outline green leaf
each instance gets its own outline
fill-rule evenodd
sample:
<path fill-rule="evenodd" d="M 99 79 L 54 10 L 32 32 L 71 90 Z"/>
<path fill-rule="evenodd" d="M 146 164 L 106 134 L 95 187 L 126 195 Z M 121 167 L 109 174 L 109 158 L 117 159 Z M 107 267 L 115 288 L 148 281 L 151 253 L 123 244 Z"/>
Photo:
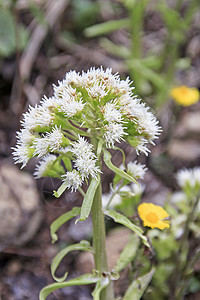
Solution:
<path fill-rule="evenodd" d="M 126 292 L 125 296 L 124 296 L 123 300 L 137 300 L 141 299 L 141 298 L 150 282 L 152 278 L 155 271 L 155 268 L 152 268 L 150 272 L 145 275 L 140 277 L 133 281 Z"/>
<path fill-rule="evenodd" d="M 165 87 L 165 81 L 160 75 L 155 72 L 150 68 L 146 66 L 144 62 L 140 59 L 128 59 L 126 64 L 130 66 L 139 73 L 141 74 L 139 75 L 147 79 L 151 82 L 156 86 L 161 89 L 161 88 Z"/>
<path fill-rule="evenodd" d="M 59 188 L 58 189 L 58 190 L 53 192 L 53 195 L 57 198 L 59 198 L 65 191 L 68 187 L 68 184 L 65 182 L 63 182 Z"/>
<path fill-rule="evenodd" d="M 105 37 L 100 39 L 100 46 L 104 48 L 107 51 L 116 56 L 118 56 L 122 58 L 126 59 L 130 57 L 132 53 L 131 53 L 130 49 L 127 48 L 127 46 L 123 46 L 119 44 L 116 44 L 110 41 L 111 40 Z"/>
<path fill-rule="evenodd" d="M 100 139 L 98 143 L 97 152 L 97 157 L 99 158 L 101 154 L 102 148 L 104 141 L 103 139 Z"/>
<path fill-rule="evenodd" d="M 58 239 L 56 232 L 61 226 L 69 220 L 76 216 L 80 214 L 80 207 L 74 207 L 72 210 L 66 213 L 65 213 L 58 218 L 52 223 L 50 227 L 50 231 L 52 239 L 52 243 L 55 243 Z"/>
<path fill-rule="evenodd" d="M 137 183 L 137 182 L 133 177 L 126 173 L 122 170 L 113 165 L 111 161 L 111 157 L 112 157 L 110 153 L 106 150 L 102 151 L 104 152 L 104 161 L 107 166 L 107 167 L 120 176 L 125 179 L 131 182 Z"/>
<path fill-rule="evenodd" d="M 126 217 L 121 214 L 116 212 L 116 211 L 111 210 L 108 210 L 104 211 L 104 213 L 105 215 L 111 218 L 116 222 L 121 224 L 127 227 L 137 234 L 142 240 L 145 245 L 146 246 L 150 248 L 151 248 L 149 243 L 148 242 L 147 237 L 143 235 L 143 230 L 139 227 L 135 225 Z"/>
<path fill-rule="evenodd" d="M 90 185 L 88 189 L 84 198 L 83 203 L 81 209 L 80 219 L 76 220 L 76 224 L 79 221 L 83 221 L 88 218 L 89 215 L 91 210 L 92 205 L 96 190 L 100 183 L 100 176 L 97 177 L 99 178 L 92 178 Z"/>
<path fill-rule="evenodd" d="M 1 40 L 0 47 L 0 55 L 5 56 L 5 57 L 8 56 L 15 51 L 15 33 L 13 17 L 10 11 L 5 9 L 1 9 L 0 14 L 0 42 Z"/>
<path fill-rule="evenodd" d="M 96 283 L 99 281 L 99 277 L 95 276 L 91 274 L 85 274 L 76 278 L 65 282 L 59 283 L 54 283 L 47 286 L 42 289 L 39 296 L 39 300 L 45 300 L 49 294 L 58 289 L 70 286 L 81 285 L 95 284 Z"/>
<path fill-rule="evenodd" d="M 133 259 L 134 258 L 139 245 L 139 238 L 135 235 L 133 235 L 130 240 L 121 253 L 117 261 L 117 263 L 115 269 L 118 272 L 122 271 Z"/>
<path fill-rule="evenodd" d="M 120 181 L 122 179 L 121 176 L 120 176 L 117 174 L 116 173 L 113 179 L 113 188 L 116 188 L 116 186 Z"/>
<path fill-rule="evenodd" d="M 22 50 L 26 46 L 28 39 L 28 32 L 25 27 L 20 24 L 16 24 L 15 25 L 14 17 L 11 11 L 5 8 L 1 8 L 0 11 L 0 56 L 7 57 L 13 53 L 18 49 L 18 50 Z M 16 41 L 16 32 L 17 31 L 18 38 Z M 17 28 L 15 28 L 16 26 L 17 25 Z"/>
<path fill-rule="evenodd" d="M 126 157 L 124 152 L 123 149 L 119 148 L 120 147 L 115 147 L 116 150 L 119 150 L 122 154 L 123 159 L 122 163 L 124 166 L 125 168 L 125 161 Z"/>
<path fill-rule="evenodd" d="M 75 250 L 79 250 L 92 252 L 92 248 L 90 246 L 89 242 L 85 241 L 81 241 L 80 243 L 73 245 L 71 245 L 63 249 L 57 254 L 53 260 L 51 265 L 51 269 L 52 277 L 58 282 L 62 282 L 67 278 L 68 272 L 67 272 L 61 277 L 57 277 L 56 278 L 55 273 L 62 259 L 70 252 Z"/>
<path fill-rule="evenodd" d="M 94 25 L 87 28 L 84 31 L 86 37 L 93 37 L 109 33 L 122 28 L 128 27 L 130 23 L 128 18 L 125 19 L 113 20 L 112 20 L 99 24 Z"/>
<path fill-rule="evenodd" d="M 100 279 L 96 285 L 94 291 L 92 292 L 93 300 L 100 300 L 100 295 L 102 290 L 107 286 L 108 286 L 109 282 L 109 280 L 108 276 L 105 277 Z"/>
<path fill-rule="evenodd" d="M 69 157 L 63 156 L 62 159 L 67 170 L 68 171 L 72 171 L 72 166 L 71 159 Z"/>

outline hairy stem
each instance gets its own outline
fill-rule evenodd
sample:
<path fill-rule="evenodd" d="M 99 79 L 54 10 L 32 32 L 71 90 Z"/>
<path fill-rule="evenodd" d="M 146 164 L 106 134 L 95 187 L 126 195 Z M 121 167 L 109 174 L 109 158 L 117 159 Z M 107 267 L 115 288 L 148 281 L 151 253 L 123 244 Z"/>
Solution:
<path fill-rule="evenodd" d="M 108 271 L 105 240 L 106 240 L 105 225 L 104 216 L 102 208 L 102 191 L 101 184 L 100 184 L 96 192 L 93 203 L 92 210 L 93 233 L 93 241 L 94 255 L 95 267 L 99 272 L 99 274 L 101 274 Z M 111 283 L 102 291 L 100 299 L 103 300 L 114 300 L 114 295 L 112 283 Z"/>

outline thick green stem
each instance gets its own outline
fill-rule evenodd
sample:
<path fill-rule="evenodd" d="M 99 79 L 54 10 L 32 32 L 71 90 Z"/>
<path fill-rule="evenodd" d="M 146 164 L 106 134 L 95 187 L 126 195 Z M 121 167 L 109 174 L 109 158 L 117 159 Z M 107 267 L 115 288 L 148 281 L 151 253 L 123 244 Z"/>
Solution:
<path fill-rule="evenodd" d="M 93 233 L 93 241 L 94 255 L 95 267 L 99 272 L 101 274 L 108 271 L 105 240 L 106 240 L 105 226 L 104 215 L 102 209 L 102 191 L 101 184 L 100 184 L 96 192 L 93 203 L 92 210 Z M 114 300 L 114 295 L 112 283 L 111 283 L 102 291 L 100 299 L 103 300 Z"/>

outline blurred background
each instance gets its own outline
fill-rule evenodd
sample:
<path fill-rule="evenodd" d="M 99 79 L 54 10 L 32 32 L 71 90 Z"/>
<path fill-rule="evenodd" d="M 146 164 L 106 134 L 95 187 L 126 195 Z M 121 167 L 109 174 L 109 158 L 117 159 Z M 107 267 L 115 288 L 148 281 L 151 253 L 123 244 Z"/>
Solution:
<path fill-rule="evenodd" d="M 49 266 L 57 251 L 66 245 L 83 239 L 92 238 L 91 221 L 87 220 L 84 225 L 74 227 L 74 220 L 66 224 L 59 232 L 60 238 L 58 244 L 52 245 L 49 232 L 50 223 L 62 213 L 79 204 L 81 200 L 78 194 L 67 192 L 58 200 L 52 197 L 52 193 L 60 184 L 55 180 L 47 179 L 33 180 L 35 161 L 31 160 L 26 168 L 21 171 L 19 166 L 14 166 L 11 147 L 15 145 L 17 132 L 20 128 L 20 122 L 23 113 L 27 111 L 29 105 L 35 106 L 45 94 L 49 98 L 53 93 L 52 84 L 57 84 L 69 70 L 84 71 L 92 67 L 112 68 L 114 74 L 118 72 L 123 80 L 128 76 L 133 82 L 136 92 L 150 107 L 159 120 L 163 130 L 155 148 L 151 146 L 151 153 L 147 158 L 143 155 L 137 156 L 133 149 L 122 144 L 128 161 L 136 160 L 147 165 L 148 170 L 142 183 L 145 187 L 142 200 L 163 205 L 178 188 L 174 175 L 180 168 L 192 168 L 200 165 L 200 103 L 182 105 L 172 97 L 172 89 L 177 86 L 182 86 L 200 88 L 200 9 L 198 0 L 55 0 L 0 0 L 0 229 L 0 299 L 12 300 L 37 299 L 41 288 L 52 281 Z M 173 299 L 169 291 L 174 288 L 166 274 L 165 263 L 169 262 L 178 244 L 172 246 L 168 250 L 164 244 L 165 256 L 158 255 L 161 278 L 159 283 L 153 282 L 143 299 Z M 91 258 L 77 253 L 67 255 L 59 272 L 69 271 L 72 276 L 91 270 Z M 89 287 L 70 287 L 53 293 L 48 299 L 75 299 L 82 300 L 91 299 Z M 116 231 L 108 236 L 108 254 L 116 258 L 128 239 L 126 232 Z M 196 263 L 193 268 L 189 286 L 184 299 L 200 299 L 200 263 Z M 195 225 L 188 238 L 189 256 L 197 250 L 200 238 L 200 221 L 197 217 Z M 103 192 L 107 194 L 113 175 L 105 167 Z M 122 282 L 116 285 L 116 294 L 119 296 L 123 294 L 128 272 L 122 275 Z M 119 165 L 116 153 L 112 162 Z M 114 225 L 107 221 L 108 229 Z M 179 235 L 172 237 L 178 242 Z"/>

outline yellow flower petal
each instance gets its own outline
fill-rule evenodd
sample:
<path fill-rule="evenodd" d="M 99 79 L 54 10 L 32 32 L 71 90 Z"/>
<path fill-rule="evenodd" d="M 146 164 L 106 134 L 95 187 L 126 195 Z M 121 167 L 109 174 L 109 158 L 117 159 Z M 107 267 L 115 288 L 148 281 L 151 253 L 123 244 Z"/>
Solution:
<path fill-rule="evenodd" d="M 197 88 L 190 88 L 186 86 L 182 85 L 184 86 L 174 87 L 171 91 L 171 93 L 170 93 L 172 97 L 177 103 L 182 105 L 185 106 L 189 106 L 193 104 L 194 104 L 199 101 L 200 94 Z"/>
<path fill-rule="evenodd" d="M 143 221 L 143 225 L 146 226 L 153 228 L 165 229 L 170 227 L 169 221 L 165 220 L 165 219 L 169 217 L 169 215 L 161 206 L 155 205 L 152 203 L 143 203 L 138 206 L 138 212 L 140 217 Z"/>

